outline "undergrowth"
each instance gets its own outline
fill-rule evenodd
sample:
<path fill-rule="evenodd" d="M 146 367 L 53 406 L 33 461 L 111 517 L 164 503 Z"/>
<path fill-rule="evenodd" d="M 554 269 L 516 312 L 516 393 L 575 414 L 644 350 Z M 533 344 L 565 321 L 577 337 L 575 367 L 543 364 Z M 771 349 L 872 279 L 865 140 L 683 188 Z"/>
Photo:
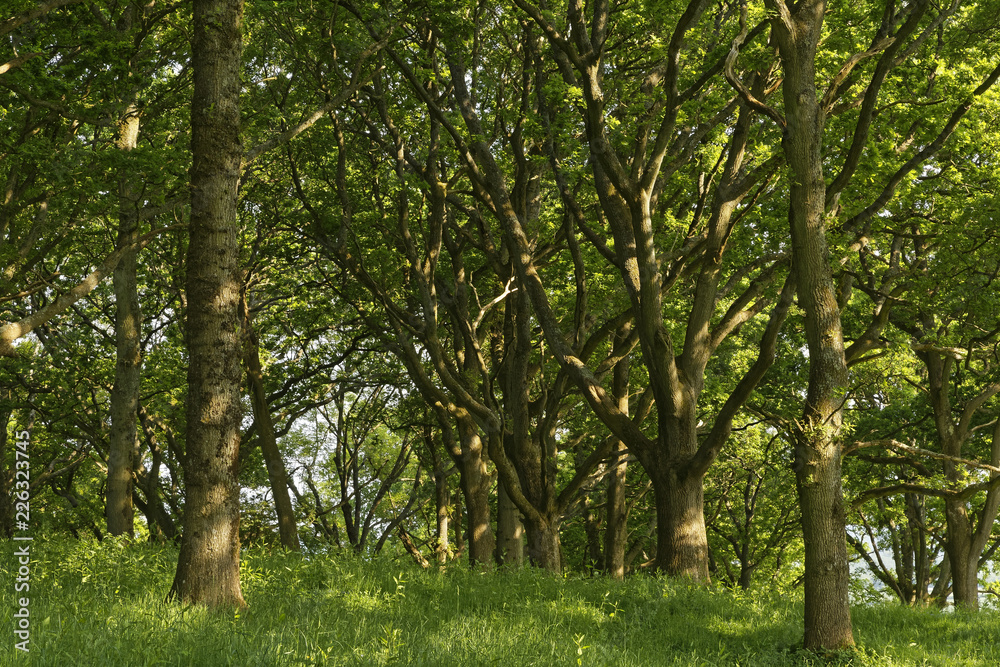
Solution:
<path fill-rule="evenodd" d="M 912 609 L 891 605 L 856 607 L 853 612 L 857 651 L 821 656 L 801 650 L 802 600 L 763 591 L 747 594 L 643 575 L 619 583 L 602 578 L 558 577 L 530 569 L 514 572 L 477 573 L 459 565 L 425 572 L 408 563 L 385 558 L 367 561 L 343 555 L 303 556 L 253 547 L 242 552 L 242 583 L 248 609 L 212 614 L 200 607 L 164 602 L 176 565 L 177 549 L 109 540 L 102 543 L 54 540 L 33 543 L 30 600 L 31 635 L 28 655 L 13 649 L 14 547 L 10 541 L 1 545 L 0 568 L 5 601 L 0 616 L 5 644 L 0 649 L 0 665 L 109 666 L 435 665 L 520 667 L 528 665 L 701 666 L 842 665 L 884 667 L 922 665 L 1000 665 L 1000 614 L 992 611 L 976 615 Z"/>

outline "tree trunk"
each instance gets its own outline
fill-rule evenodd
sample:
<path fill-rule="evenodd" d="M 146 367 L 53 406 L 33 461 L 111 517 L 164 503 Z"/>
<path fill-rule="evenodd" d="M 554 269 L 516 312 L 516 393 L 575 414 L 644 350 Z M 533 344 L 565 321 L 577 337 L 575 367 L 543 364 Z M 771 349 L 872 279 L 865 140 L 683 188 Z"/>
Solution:
<path fill-rule="evenodd" d="M 533 518 L 525 507 L 524 525 L 526 541 L 525 554 L 532 565 L 555 572 L 561 569 L 558 528 L 559 520 L 554 511 L 554 468 L 552 459 L 543 445 L 546 435 L 539 426 L 533 427 L 528 384 L 532 351 L 531 318 L 530 301 L 526 295 L 515 293 L 509 296 L 505 305 L 504 338 L 506 357 L 503 366 L 505 429 L 503 436 L 503 450 L 517 472 L 517 480 L 509 480 L 512 486 L 507 491 L 514 491 L 513 485 L 518 484 L 522 495 L 535 511 Z"/>
<path fill-rule="evenodd" d="M 602 539 L 603 519 L 595 510 L 591 497 L 593 485 L 587 484 L 581 490 L 583 497 L 582 503 L 583 507 L 581 519 L 582 519 L 586 541 L 584 567 L 603 570 L 605 562 L 602 546 Z M 604 464 L 598 467 L 597 474 L 600 475 L 604 473 Z"/>
<path fill-rule="evenodd" d="M 973 532 L 972 525 L 965 502 L 948 499 L 946 503 L 947 538 L 945 545 L 952 567 L 952 593 L 955 607 L 971 611 L 977 611 L 979 607 L 978 590 L 978 555 L 973 552 L 972 538 Z"/>
<path fill-rule="evenodd" d="M 625 499 L 626 495 L 626 476 L 627 464 L 626 459 L 627 449 L 620 440 L 612 451 L 606 498 L 606 510 L 604 548 L 604 569 L 614 579 L 623 580 L 625 572 L 625 556 L 627 532 L 627 523 Z"/>
<path fill-rule="evenodd" d="M 239 95 L 240 91 L 242 0 L 195 0 L 192 54 L 194 93 L 191 111 L 192 138 L 191 207 L 186 290 L 188 304 L 186 334 L 189 353 L 186 449 L 184 469 L 186 488 L 183 535 L 178 565 L 171 593 L 187 603 L 200 603 L 212 608 L 245 606 L 239 579 L 239 509 L 238 452 L 240 440 L 241 359 L 239 246 L 237 212 L 241 157 Z"/>
<path fill-rule="evenodd" d="M 854 646 L 848 596 L 849 575 L 844 508 L 841 484 L 841 443 L 838 437 L 847 386 L 847 374 L 840 315 L 829 264 L 825 224 L 826 189 L 821 153 L 825 115 L 820 103 L 815 80 L 815 61 L 825 8 L 824 0 L 806 0 L 795 5 L 792 13 L 782 0 L 769 0 L 768 7 L 778 13 L 772 21 L 784 72 L 783 93 L 787 123 L 782 143 L 791 174 L 789 217 L 792 243 L 793 267 L 796 276 L 799 305 L 804 311 L 810 370 L 802 429 L 796 434 L 794 466 L 802 518 L 805 552 L 805 595 L 804 642 L 807 649 L 839 649 Z"/>
<path fill-rule="evenodd" d="M 165 539 L 173 541 L 177 539 L 177 531 L 174 520 L 165 508 L 159 492 L 160 474 L 163 452 L 159 447 L 155 433 L 147 413 L 140 406 L 139 413 L 139 419 L 147 445 L 152 457 L 150 468 L 144 474 L 140 470 L 136 481 L 145 493 L 145 504 L 142 508 L 149 528 L 151 542 L 159 542 Z"/>
<path fill-rule="evenodd" d="M 1000 487 L 995 486 L 987 491 L 985 502 L 977 512 L 971 514 L 967 499 L 952 497 L 945 499 L 946 524 L 945 549 L 952 567 L 953 598 L 955 607 L 975 611 L 979 610 L 978 587 L 979 561 L 992 533 L 1000 507 Z M 972 417 L 979 408 L 1000 390 L 995 385 L 966 402 L 961 408 L 962 417 L 956 421 L 953 415 L 954 408 L 950 399 L 952 359 L 937 352 L 923 351 L 918 353 L 924 362 L 928 371 L 929 391 L 942 453 L 950 457 L 962 458 L 964 446 L 971 434 Z M 944 460 L 945 477 L 953 491 L 957 492 L 967 484 L 964 470 L 952 460 Z M 990 458 L 990 465 L 1000 466 L 1000 421 L 995 421 Z M 995 479 L 998 474 L 992 473 L 991 478 Z"/>
<path fill-rule="evenodd" d="M 431 427 L 427 425 L 424 432 L 424 440 L 432 459 L 435 486 L 436 524 L 436 539 L 435 552 L 436 560 L 441 566 L 447 562 L 449 554 L 449 538 L 448 534 L 449 526 L 450 501 L 447 477 L 444 467 L 444 460 L 437 448 L 432 434 Z"/>
<path fill-rule="evenodd" d="M 610 456 L 605 516 L 604 569 L 614 579 L 620 580 L 624 578 L 625 570 L 625 557 L 627 533 L 625 495 L 626 489 L 627 447 L 619 439 Z M 629 414 L 629 362 L 627 356 L 616 364 L 613 371 L 613 394 L 616 398 L 619 410 L 624 414 Z M 615 346 L 624 343 L 630 327 L 626 325 L 615 337 Z"/>
<path fill-rule="evenodd" d="M 263 372 L 260 360 L 258 338 L 250 320 L 249 306 L 243 300 L 243 322 L 245 327 L 244 358 L 254 420 L 257 427 L 257 433 L 269 479 L 278 520 L 280 542 L 285 548 L 299 552 L 300 547 L 295 516 L 289 493 L 286 468 L 278 446 L 263 381 Z"/>
<path fill-rule="evenodd" d="M 657 532 L 657 546 L 656 567 L 673 576 L 686 577 L 695 581 L 708 582 L 710 578 L 708 570 L 708 546 L 704 515 L 703 478 L 688 476 L 678 479 L 676 469 L 661 470 L 655 467 L 655 479 L 651 474 L 656 504 Z"/>
<path fill-rule="evenodd" d="M 842 498 L 839 442 L 828 440 L 811 439 L 799 441 L 796 445 L 796 458 L 811 457 L 803 462 L 797 461 L 797 485 L 802 517 L 805 552 L 805 647 L 809 649 L 838 649 L 854 646 L 848 597 L 849 571 L 846 549 L 846 536 L 844 507 Z"/>
<path fill-rule="evenodd" d="M 111 422 L 106 500 L 106 519 L 109 534 L 134 536 L 133 490 L 136 466 L 139 461 L 139 443 L 137 427 L 141 362 L 140 338 L 141 328 L 141 309 L 137 289 L 137 248 L 126 252 L 116 266 L 112 276 L 115 299 L 115 324 L 116 356 L 115 379 L 110 396 L 110 414 Z M 116 250 L 134 243 L 139 234 L 134 176 L 124 169 L 118 184 L 119 210 L 119 225 Z M 125 154 L 137 147 L 139 128 L 139 113 L 134 103 L 129 105 L 122 119 L 118 122 L 116 147 Z"/>
<path fill-rule="evenodd" d="M 525 551 L 531 563 L 535 566 L 554 573 L 561 573 L 561 549 L 559 531 L 559 525 L 557 521 L 551 519 L 536 523 L 529 520 L 525 522 L 526 544 Z"/>
<path fill-rule="evenodd" d="M 936 607 L 943 609 L 947 603 L 947 596 L 950 590 L 949 587 L 952 577 L 951 561 L 946 551 L 942 560 L 939 572 L 929 597 Z"/>
<path fill-rule="evenodd" d="M 458 418 L 458 427 L 461 450 L 460 480 L 467 512 L 468 528 L 468 546 L 470 565 L 485 567 L 492 563 L 496 544 L 491 525 L 491 514 L 489 501 L 490 477 L 488 473 L 478 426 L 471 417 L 466 414 Z"/>
<path fill-rule="evenodd" d="M 464 490 L 464 485 L 460 480 L 460 484 L 463 488 L 463 491 L 456 491 L 453 496 L 454 513 L 454 517 L 452 521 L 452 528 L 454 532 L 455 554 L 456 559 L 466 549 L 466 542 L 464 536 L 463 523 L 462 519 L 463 515 L 462 501 Z"/>
<path fill-rule="evenodd" d="M 498 512 L 497 524 L 498 528 L 496 561 L 498 565 L 505 565 L 515 569 L 523 567 L 524 551 L 524 529 L 520 513 L 516 506 L 511 499 L 502 480 L 498 480 L 497 484 L 498 494 L 497 504 Z"/>

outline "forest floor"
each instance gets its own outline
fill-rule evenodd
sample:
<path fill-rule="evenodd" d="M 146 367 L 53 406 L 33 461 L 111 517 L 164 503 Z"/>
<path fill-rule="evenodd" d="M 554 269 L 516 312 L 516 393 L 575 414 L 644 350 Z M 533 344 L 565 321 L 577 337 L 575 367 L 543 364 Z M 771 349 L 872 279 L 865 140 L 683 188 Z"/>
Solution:
<path fill-rule="evenodd" d="M 821 657 L 801 650 L 801 595 L 772 592 L 740 593 L 718 587 L 704 588 L 646 575 L 622 582 L 576 576 L 557 577 L 536 571 L 477 573 L 459 565 L 424 572 L 410 562 L 384 557 L 369 561 L 342 555 L 305 557 L 261 548 L 244 549 L 242 580 L 248 609 L 212 614 L 201 608 L 163 602 L 175 569 L 177 549 L 107 540 L 103 543 L 57 540 L 31 543 L 30 592 L 15 593 L 17 542 L 0 544 L 1 628 L 0 665 L 112 666 L 433 665 L 449 666 L 498 665 L 504 667 L 594 665 L 634 666 L 689 665 L 749 666 L 804 665 L 908 666 L 1000 665 L 1000 611 L 986 611 L 976 615 L 904 608 L 894 604 L 855 606 L 853 613 L 857 651 Z M 14 649 L 17 599 L 29 595 L 30 652 Z"/>

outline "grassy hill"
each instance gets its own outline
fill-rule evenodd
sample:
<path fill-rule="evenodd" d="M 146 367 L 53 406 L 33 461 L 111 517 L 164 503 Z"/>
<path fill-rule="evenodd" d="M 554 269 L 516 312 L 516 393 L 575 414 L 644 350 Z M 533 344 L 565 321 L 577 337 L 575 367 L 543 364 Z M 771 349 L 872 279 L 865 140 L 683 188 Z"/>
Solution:
<path fill-rule="evenodd" d="M 14 544 L 3 542 L 0 564 L 5 603 L 0 613 L 4 642 L 0 652 L 0 665 L 110 666 L 433 665 L 522 667 L 528 665 L 701 665 L 748 666 L 833 664 L 881 667 L 923 665 L 1000 665 L 1000 613 L 989 611 L 974 615 L 910 609 L 891 604 L 855 607 L 854 618 L 858 651 L 821 657 L 801 651 L 801 595 L 763 591 L 751 594 L 698 587 L 645 575 L 617 583 L 602 578 L 556 577 L 537 571 L 474 573 L 459 565 L 426 572 L 405 561 L 387 558 L 365 561 L 344 555 L 306 557 L 254 548 L 243 551 L 243 587 L 249 609 L 213 615 L 201 608 L 163 602 L 177 562 L 175 548 L 106 541 L 102 543 L 61 541 L 33 542 L 30 582 L 30 654 L 13 649 Z"/>

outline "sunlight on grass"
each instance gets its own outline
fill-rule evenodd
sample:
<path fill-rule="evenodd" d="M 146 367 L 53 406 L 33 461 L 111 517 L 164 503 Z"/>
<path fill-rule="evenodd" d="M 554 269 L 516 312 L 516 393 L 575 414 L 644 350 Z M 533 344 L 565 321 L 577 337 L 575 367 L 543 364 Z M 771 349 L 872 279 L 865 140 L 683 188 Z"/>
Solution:
<path fill-rule="evenodd" d="M 1000 616 L 995 610 L 973 615 L 904 608 L 891 605 L 854 608 L 858 652 L 823 658 L 801 651 L 801 600 L 764 591 L 748 594 L 643 576 L 620 583 L 599 578 L 557 577 L 533 570 L 480 574 L 457 565 L 442 572 L 427 572 L 387 559 L 367 562 L 342 555 L 312 557 L 250 548 L 243 555 L 244 593 L 251 607 L 242 611 L 213 614 L 199 607 L 164 602 L 176 562 L 175 549 L 108 540 L 104 543 L 57 541 L 36 544 L 32 584 L 32 626 L 30 662 L 15 654 L 9 644 L 0 651 L 0 665 L 106 666 L 405 665 L 532 665 L 697 666 L 842 665 L 885 667 L 923 665 L 995 666 L 1000 663 Z M 8 582 L 13 568 L 9 548 L 0 559 L 0 568 Z M 0 617 L 10 628 L 13 610 L 6 604 Z"/>

